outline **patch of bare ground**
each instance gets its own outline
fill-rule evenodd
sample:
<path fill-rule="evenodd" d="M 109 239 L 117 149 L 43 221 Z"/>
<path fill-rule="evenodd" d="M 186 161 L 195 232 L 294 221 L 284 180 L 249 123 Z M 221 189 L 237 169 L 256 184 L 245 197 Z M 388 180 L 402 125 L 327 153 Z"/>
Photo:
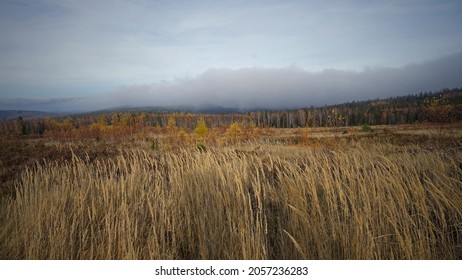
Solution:
<path fill-rule="evenodd" d="M 81 158 L 87 158 L 91 161 L 99 159 L 104 159 L 111 158 L 119 154 L 121 148 L 123 149 L 124 144 L 98 141 L 55 141 L 48 139 L 29 139 L 20 138 L 16 139 L 0 139 L 0 194 L 1 196 L 14 194 L 13 180 L 18 178 L 25 169 L 33 167 L 38 163 L 49 162 L 64 163 L 70 161 L 74 155 Z"/>

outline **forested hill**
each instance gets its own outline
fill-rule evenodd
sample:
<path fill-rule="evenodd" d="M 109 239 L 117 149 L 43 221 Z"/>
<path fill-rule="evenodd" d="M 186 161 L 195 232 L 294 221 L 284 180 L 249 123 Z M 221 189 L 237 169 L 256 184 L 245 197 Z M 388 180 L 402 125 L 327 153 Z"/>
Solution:
<path fill-rule="evenodd" d="M 16 110 L 0 110 L 0 121 L 3 120 L 12 120 L 21 118 L 24 119 L 37 119 L 49 117 L 58 117 L 63 115 L 62 113 L 46 112 L 38 111 Z"/>
<path fill-rule="evenodd" d="M 208 107 L 199 108 L 191 107 L 164 108 L 158 107 L 130 108 L 118 108 L 84 114 L 77 117 L 100 115 L 106 116 L 107 122 L 111 124 L 121 119 L 121 115 L 130 114 L 134 116 L 142 114 L 148 119 L 151 126 L 167 127 L 168 116 L 173 116 L 176 120 L 178 127 L 193 128 L 197 117 L 201 115 L 205 115 L 209 125 L 213 127 L 227 125 L 235 121 L 246 123 L 251 120 L 257 127 L 273 127 L 280 128 L 303 127 L 322 127 L 367 125 L 387 125 L 434 121 L 434 116 L 429 116 L 429 109 L 436 110 L 445 109 L 447 114 L 441 122 L 462 120 L 462 89 L 456 88 L 454 89 L 446 89 L 436 92 L 430 92 L 363 101 L 357 101 L 334 105 L 319 107 L 302 108 L 293 110 L 272 110 L 256 109 L 245 111 L 239 110 L 238 108 Z"/>
<path fill-rule="evenodd" d="M 336 105 L 285 111 L 281 112 L 264 111 L 251 113 L 251 115 L 275 115 L 280 117 L 264 117 L 265 125 L 270 126 L 296 127 L 301 126 L 351 126 L 367 124 L 370 125 L 387 125 L 434 121 L 442 122 L 457 121 L 462 121 L 462 89 L 457 88 L 453 89 L 446 89 L 436 92 L 429 92 L 389 98 L 344 103 Z M 433 114 L 440 109 L 440 115 L 445 114 L 442 119 L 436 120 Z"/>
<path fill-rule="evenodd" d="M 217 112 L 211 113 L 162 110 L 153 110 L 149 108 L 143 111 L 139 108 L 114 111 L 105 111 L 52 118 L 27 119 L 20 116 L 13 120 L 0 121 L 0 134 L 7 135 L 33 135 L 38 136 L 48 133 L 55 133 L 65 135 L 77 134 L 83 136 L 105 134 L 115 135 L 130 134 L 141 132 L 145 133 L 154 129 L 182 128 L 189 131 L 194 129 L 200 119 L 204 119 L 206 126 L 212 128 L 227 127 L 233 123 L 238 123 L 244 127 L 279 128 L 312 127 L 337 127 L 366 125 L 383 125 L 406 124 L 420 122 L 436 122 L 440 123 L 458 121 L 462 121 L 462 89 L 448 89 L 433 93 L 421 93 L 407 96 L 340 104 L 339 105 L 307 108 L 303 108 L 295 110 L 262 110 L 247 112 Z"/>

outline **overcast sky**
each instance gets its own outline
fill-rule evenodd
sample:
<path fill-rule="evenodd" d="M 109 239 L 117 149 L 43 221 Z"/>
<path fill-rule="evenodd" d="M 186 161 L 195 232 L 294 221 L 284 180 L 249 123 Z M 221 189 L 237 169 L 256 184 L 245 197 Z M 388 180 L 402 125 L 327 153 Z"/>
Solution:
<path fill-rule="evenodd" d="M 404 0 L 390 1 L 288 1 L 226 1 L 70 0 L 0 0 L 0 109 L 27 108 L 31 104 L 56 104 L 43 109 L 71 110 L 73 106 L 92 106 L 91 102 L 81 100 L 100 100 L 92 107 L 105 107 L 124 105 L 189 105 L 182 103 L 212 104 L 224 106 L 304 106 L 382 96 L 392 96 L 448 87 L 462 87 L 462 78 L 449 71 L 460 70 L 462 45 L 462 1 L 408 1 Z M 442 66 L 443 62 L 452 64 L 447 67 Z M 441 68 L 428 69 L 429 65 Z"/>

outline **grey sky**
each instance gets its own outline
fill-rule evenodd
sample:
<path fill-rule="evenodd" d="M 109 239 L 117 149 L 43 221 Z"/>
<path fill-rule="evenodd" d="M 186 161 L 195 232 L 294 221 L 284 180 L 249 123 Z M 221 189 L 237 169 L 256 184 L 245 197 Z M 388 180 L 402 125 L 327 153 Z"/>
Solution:
<path fill-rule="evenodd" d="M 188 81 L 201 81 L 206 88 L 226 86 L 226 83 L 218 85 L 216 80 L 208 78 L 214 71 L 223 75 L 220 80 L 234 79 L 249 80 L 256 72 L 267 77 L 275 73 L 297 75 L 297 71 L 319 78 L 338 73 L 363 73 L 377 69 L 405 69 L 410 64 L 419 64 L 460 52 L 462 48 L 462 1 L 216 1 L 193 1 L 101 0 L 97 1 L 73 0 L 51 0 L 19 1 L 1 0 L 0 6 L 0 100 L 19 98 L 53 98 L 86 97 L 131 94 L 130 90 L 146 90 L 138 95 L 154 94 L 153 89 L 169 86 L 178 89 Z M 195 93 L 186 90 L 174 93 L 186 100 Z M 327 85 L 317 91 L 334 95 L 355 94 L 327 91 Z M 273 85 L 266 88 L 295 86 L 288 84 Z M 323 84 L 314 78 L 310 85 Z"/>
<path fill-rule="evenodd" d="M 442 89 L 446 87 L 461 87 L 462 52 L 423 63 L 394 68 L 376 68 L 358 71 L 329 69 L 317 72 L 310 72 L 298 67 L 274 68 L 250 68 L 230 69 L 222 68 L 210 69 L 194 78 L 159 83 L 125 86 L 105 94 L 75 98 L 12 99 L 0 101 L 0 109 L 42 110 L 49 111 L 89 111 L 122 106 L 138 107 L 151 106 L 192 106 L 196 107 L 213 106 L 230 107 L 244 109 L 267 108 L 276 109 L 309 107 L 375 98 L 396 96 Z"/>

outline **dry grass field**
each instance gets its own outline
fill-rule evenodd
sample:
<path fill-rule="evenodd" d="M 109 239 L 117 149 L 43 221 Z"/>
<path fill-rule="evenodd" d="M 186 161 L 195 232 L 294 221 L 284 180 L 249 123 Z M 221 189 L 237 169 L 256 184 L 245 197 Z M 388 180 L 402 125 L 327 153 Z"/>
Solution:
<path fill-rule="evenodd" d="M 1 162 L 2 190 L 0 209 L 0 259 L 396 259 L 462 259 L 462 140 L 460 125 L 448 129 L 446 135 L 437 135 L 427 128 L 415 127 L 374 127 L 374 132 L 361 132 L 361 128 L 337 129 L 267 131 L 253 140 L 221 144 L 193 145 L 164 149 L 161 142 L 154 149 L 149 141 L 114 143 L 45 143 L 30 139 L 15 143 L 3 141 Z"/>

